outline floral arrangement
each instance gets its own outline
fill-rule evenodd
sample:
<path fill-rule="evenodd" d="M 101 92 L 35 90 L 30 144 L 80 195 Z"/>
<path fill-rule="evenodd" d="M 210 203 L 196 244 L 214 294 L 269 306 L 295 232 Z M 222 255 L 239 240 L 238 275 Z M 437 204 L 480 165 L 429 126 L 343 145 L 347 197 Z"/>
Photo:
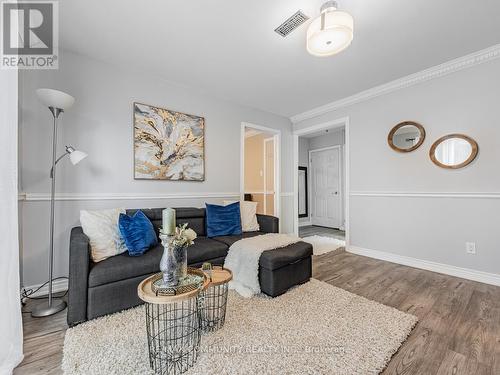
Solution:
<path fill-rule="evenodd" d="M 171 236 L 169 240 L 170 244 L 175 247 L 184 247 L 191 246 L 194 242 L 194 240 L 198 237 L 195 231 L 189 228 L 187 228 L 188 224 L 186 223 L 182 225 L 175 228 L 175 234 Z M 163 231 L 162 232 L 163 235 Z"/>

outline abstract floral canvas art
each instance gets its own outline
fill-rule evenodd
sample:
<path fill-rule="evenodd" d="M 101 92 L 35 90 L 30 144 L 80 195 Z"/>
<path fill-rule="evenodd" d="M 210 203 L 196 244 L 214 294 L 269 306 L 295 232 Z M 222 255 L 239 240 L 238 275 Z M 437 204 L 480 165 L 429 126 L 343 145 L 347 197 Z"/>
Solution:
<path fill-rule="evenodd" d="M 139 103 L 134 103 L 134 139 L 135 179 L 181 180 L 188 181 L 203 181 L 205 177 L 204 164 L 204 141 L 205 121 L 203 117 L 196 116 Z"/>

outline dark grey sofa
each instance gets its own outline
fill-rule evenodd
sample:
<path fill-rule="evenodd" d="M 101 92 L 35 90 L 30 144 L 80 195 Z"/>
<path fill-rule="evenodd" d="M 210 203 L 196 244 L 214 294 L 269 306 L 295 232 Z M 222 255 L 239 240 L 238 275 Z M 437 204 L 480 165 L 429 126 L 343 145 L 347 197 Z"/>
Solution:
<path fill-rule="evenodd" d="M 91 262 L 89 239 L 84 233 L 81 227 L 74 227 L 71 232 L 70 243 L 68 309 L 67 320 L 70 327 L 84 321 L 139 305 L 141 301 L 137 296 L 137 286 L 145 278 L 159 271 L 159 263 L 164 250 L 160 243 L 140 257 L 132 257 L 125 253 L 107 259 L 98 263 Z M 312 272 L 311 259 L 313 246 L 304 242 L 299 242 L 284 248 L 264 252 L 260 257 L 259 278 L 262 292 L 274 297 L 284 293 L 291 287 L 309 280 Z M 194 244 L 188 248 L 188 264 L 193 267 L 199 267 L 205 262 L 222 265 L 230 246 L 239 239 L 266 233 L 278 233 L 278 219 L 271 216 L 257 215 L 260 228 L 260 232 L 245 232 L 241 235 L 206 238 L 205 208 L 176 208 L 177 224 L 187 223 L 199 235 Z M 158 233 L 162 220 L 162 209 L 141 209 L 150 220 Z M 138 210 L 127 210 L 128 215 Z"/>

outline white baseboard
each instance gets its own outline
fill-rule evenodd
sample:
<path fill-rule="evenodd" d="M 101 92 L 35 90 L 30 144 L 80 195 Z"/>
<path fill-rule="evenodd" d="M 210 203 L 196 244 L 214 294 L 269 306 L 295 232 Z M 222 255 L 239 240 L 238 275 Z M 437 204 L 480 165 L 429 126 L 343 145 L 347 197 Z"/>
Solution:
<path fill-rule="evenodd" d="M 484 283 L 493 285 L 500 286 L 500 274 L 496 274 L 459 267 L 419 259 L 390 253 L 353 246 L 348 246 L 347 251 L 355 254 L 369 257 L 394 263 L 435 272 Z"/>
<path fill-rule="evenodd" d="M 308 222 L 299 222 L 299 227 L 310 226 L 312 226 L 312 222 L 310 221 L 306 221 Z"/>
<path fill-rule="evenodd" d="M 68 280 L 66 279 L 58 279 L 60 280 L 55 280 L 52 285 L 53 293 L 63 292 L 67 290 L 68 290 Z M 37 297 L 44 296 L 48 295 L 48 284 L 47 284 L 38 291 L 37 292 L 30 295 L 30 297 Z M 26 286 L 20 289 L 32 290 L 36 290 L 42 284 L 37 284 L 39 285 Z"/>

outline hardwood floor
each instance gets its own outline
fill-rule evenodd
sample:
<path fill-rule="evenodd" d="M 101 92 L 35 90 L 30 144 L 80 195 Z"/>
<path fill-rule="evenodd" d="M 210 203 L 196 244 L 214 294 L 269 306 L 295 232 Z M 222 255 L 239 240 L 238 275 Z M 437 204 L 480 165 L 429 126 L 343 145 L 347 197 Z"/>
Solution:
<path fill-rule="evenodd" d="M 419 318 L 419 322 L 407 340 L 393 357 L 383 374 L 447 374 L 496 375 L 500 374 L 500 287 L 493 286 L 368 258 L 344 252 L 336 252 L 314 257 L 313 266 L 313 277 L 367 298 L 415 315 Z M 15 370 L 14 374 L 61 374 L 60 366 L 64 338 L 66 313 L 62 312 L 52 317 L 35 319 L 24 313 L 25 358 L 22 364 Z M 25 308 L 29 309 L 34 305 L 31 301 Z"/>
<path fill-rule="evenodd" d="M 383 374 L 500 374 L 500 287 L 493 286 L 368 258 L 344 252 L 317 256 L 313 264 L 313 277 L 367 298 L 415 315 L 419 318 L 419 322 L 408 339 L 393 357 Z"/>
<path fill-rule="evenodd" d="M 299 236 L 303 238 L 303 237 L 314 236 L 314 235 L 330 237 L 335 238 L 341 240 L 345 240 L 345 232 L 337 229 L 318 226 L 314 226 L 310 225 L 312 226 L 307 226 L 299 227 Z"/>
<path fill-rule="evenodd" d="M 41 318 L 32 318 L 30 314 L 23 313 L 24 351 L 24 361 L 14 371 L 15 375 L 28 374 L 62 374 L 60 367 L 62 359 L 62 352 L 65 332 L 68 327 L 66 323 L 66 310 L 49 317 Z M 39 304 L 43 303 L 47 303 L 46 300 L 30 300 L 23 310 L 28 311 Z"/>

